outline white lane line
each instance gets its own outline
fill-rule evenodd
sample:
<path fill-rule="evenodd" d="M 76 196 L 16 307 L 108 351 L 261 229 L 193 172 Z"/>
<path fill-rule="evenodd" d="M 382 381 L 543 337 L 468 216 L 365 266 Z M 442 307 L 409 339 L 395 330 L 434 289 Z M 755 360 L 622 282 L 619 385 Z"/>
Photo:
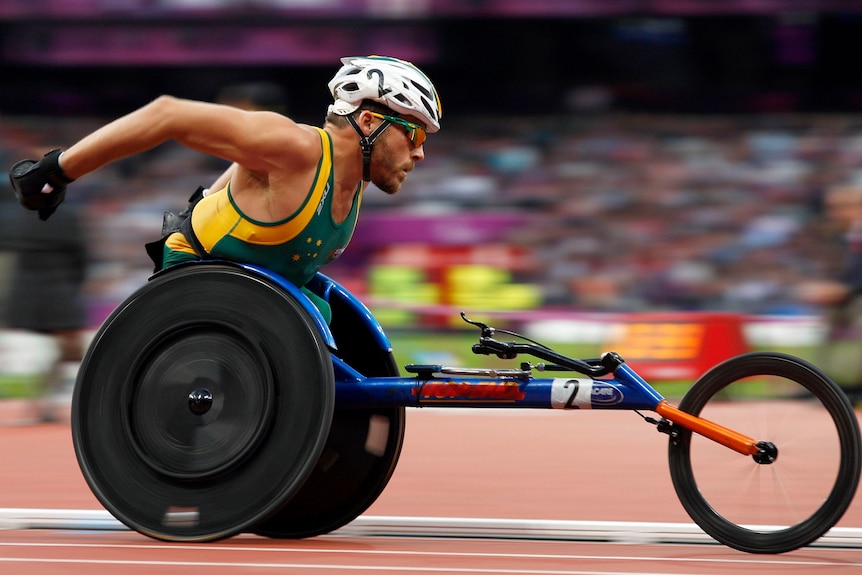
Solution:
<path fill-rule="evenodd" d="M 422 557 L 435 558 L 451 557 L 455 558 L 551 560 L 598 560 L 602 561 L 717 564 L 729 564 L 825 567 L 835 566 L 848 567 L 862 567 L 862 562 L 832 561 L 821 559 L 799 559 L 784 555 L 772 556 L 745 555 L 740 552 L 740 558 L 678 557 L 660 557 L 636 555 L 619 555 L 477 552 L 402 550 L 370 549 L 349 549 L 284 546 L 265 547 L 257 546 L 227 546 L 209 543 L 193 544 L 166 544 L 152 543 L 130 544 L 93 543 L 4 542 L 0 542 L 0 548 L 24 548 L 115 549 L 149 551 L 205 551 L 209 553 L 222 552 L 276 553 L 336 555 Z M 324 536 L 331 541 L 340 537 Z"/>
<path fill-rule="evenodd" d="M 528 520 L 512 519 L 385 516 L 360 516 L 349 524 L 331 533 L 331 535 L 360 536 L 463 537 L 507 539 L 526 539 L 612 542 L 642 544 L 685 543 L 719 544 L 694 524 L 649 522 L 577 521 Z M 129 530 L 105 510 L 65 510 L 0 508 L 0 529 L 5 525 L 7 529 L 37 529 L 42 528 L 88 530 Z M 850 527 L 834 527 L 811 546 L 820 547 L 862 548 L 862 528 Z"/>
<path fill-rule="evenodd" d="M 410 566 L 372 565 L 308 564 L 298 563 L 259 563 L 241 562 L 233 563 L 166 561 L 87 560 L 76 559 L 18 558 L 0 558 L 0 563 L 39 563 L 62 564 L 139 566 L 158 567 L 190 567 L 260 569 L 266 568 L 310 570 L 315 569 L 325 569 L 329 571 L 351 571 L 441 573 L 464 573 L 518 575 L 666 575 L 666 571 L 653 571 L 568 570 L 538 569 L 471 568 L 459 566 L 435 567 Z M 673 575 L 698 575 L 695 573 L 676 573 Z"/>

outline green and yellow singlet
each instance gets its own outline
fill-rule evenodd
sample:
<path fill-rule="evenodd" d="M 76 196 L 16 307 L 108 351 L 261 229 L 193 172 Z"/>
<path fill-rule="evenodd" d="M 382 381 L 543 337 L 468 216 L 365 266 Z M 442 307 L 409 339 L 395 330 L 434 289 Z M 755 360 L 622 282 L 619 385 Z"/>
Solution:
<path fill-rule="evenodd" d="M 234 203 L 229 186 L 202 199 L 193 210 L 191 220 L 195 235 L 212 258 L 255 264 L 273 271 L 300 287 L 304 286 L 323 266 L 339 257 L 353 236 L 361 201 L 361 182 L 350 212 L 344 222 L 336 224 L 332 215 L 333 175 L 331 138 L 324 130 L 317 128 L 321 136 L 322 155 L 313 184 L 303 204 L 289 217 L 277 222 L 261 222 L 247 217 Z M 198 257 L 188 240 L 179 232 L 168 237 L 165 246 L 164 267 Z"/>

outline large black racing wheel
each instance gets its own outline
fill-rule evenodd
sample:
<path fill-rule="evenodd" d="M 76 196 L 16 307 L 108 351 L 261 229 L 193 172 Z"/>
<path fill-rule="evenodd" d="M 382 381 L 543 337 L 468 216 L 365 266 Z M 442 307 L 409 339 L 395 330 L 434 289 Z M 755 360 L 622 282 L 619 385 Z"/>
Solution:
<path fill-rule="evenodd" d="M 817 368 L 800 359 L 777 353 L 750 353 L 727 360 L 711 369 L 696 382 L 680 402 L 679 409 L 725 426 L 763 442 L 761 454 L 746 457 L 680 427 L 671 438 L 669 460 L 673 484 L 683 506 L 695 522 L 718 541 L 739 550 L 755 553 L 782 553 L 810 544 L 830 529 L 842 516 L 852 501 L 859 482 L 862 453 L 857 417 L 842 390 Z"/>
<path fill-rule="evenodd" d="M 401 451 L 405 430 L 405 407 L 380 408 L 336 409 L 325 448 L 310 478 L 297 494 L 274 515 L 255 527 L 255 533 L 276 538 L 303 538 L 330 532 L 350 522 L 370 507 L 382 492 L 393 474 Z M 356 315 L 356 311 L 337 299 L 332 299 L 333 319 L 330 327 L 337 342 L 339 356 L 355 369 L 368 376 L 397 376 L 399 371 L 391 352 L 376 347 L 365 323 Z"/>
<path fill-rule="evenodd" d="M 209 541 L 238 534 L 276 512 L 297 493 L 314 469 L 328 435 L 334 404 L 334 379 L 330 354 L 307 312 L 286 291 L 236 266 L 209 263 L 191 265 L 162 273 L 124 302 L 103 324 L 82 363 L 73 397 L 72 416 L 73 441 L 80 467 L 95 496 L 118 520 L 135 530 L 158 539 L 177 541 Z"/>

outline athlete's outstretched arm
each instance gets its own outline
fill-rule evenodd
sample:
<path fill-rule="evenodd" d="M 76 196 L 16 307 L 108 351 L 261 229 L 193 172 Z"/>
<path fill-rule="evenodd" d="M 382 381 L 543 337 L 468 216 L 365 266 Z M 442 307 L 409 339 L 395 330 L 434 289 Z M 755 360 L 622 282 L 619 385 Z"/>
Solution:
<path fill-rule="evenodd" d="M 263 111 L 246 111 L 224 105 L 180 99 L 169 96 L 161 96 L 148 104 L 98 129 L 64 151 L 59 163 L 69 178 L 77 179 L 109 163 L 153 148 L 169 140 L 174 140 L 189 148 L 234 162 L 253 173 L 269 173 L 273 171 L 293 169 L 305 162 L 315 162 L 319 153 L 318 139 L 312 131 L 279 114 Z"/>
<path fill-rule="evenodd" d="M 109 163 L 153 148 L 169 140 L 174 140 L 191 149 L 231 161 L 235 165 L 234 174 L 239 174 L 256 189 L 267 189 L 271 181 L 284 182 L 292 173 L 301 173 L 316 165 L 321 153 L 318 135 L 313 127 L 297 124 L 283 115 L 265 111 L 247 111 L 223 105 L 162 96 L 148 104 L 98 129 L 64 151 L 53 150 L 40 160 L 21 160 L 10 169 L 10 179 L 17 198 L 23 207 L 39 212 L 40 219 L 47 219 L 64 200 L 67 184 Z"/>

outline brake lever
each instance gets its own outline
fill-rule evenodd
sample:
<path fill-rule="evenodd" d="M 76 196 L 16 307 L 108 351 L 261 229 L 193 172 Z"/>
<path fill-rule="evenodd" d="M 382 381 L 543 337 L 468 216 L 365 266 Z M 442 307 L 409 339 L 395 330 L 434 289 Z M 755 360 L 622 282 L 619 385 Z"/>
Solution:
<path fill-rule="evenodd" d="M 564 356 L 545 346 L 521 335 L 505 330 L 499 331 L 526 339 L 529 343 L 504 342 L 493 339 L 496 329 L 481 322 L 468 319 L 465 311 L 459 314 L 465 322 L 480 328 L 482 332 L 479 343 L 472 345 L 473 354 L 488 355 L 493 354 L 502 359 L 510 360 L 516 358 L 521 352 L 553 363 L 546 366 L 546 369 L 559 369 L 570 370 L 587 375 L 598 377 L 612 372 L 619 364 L 624 363 L 617 353 L 607 353 L 602 359 L 594 360 L 595 365 L 583 360 L 575 359 Z"/>
<path fill-rule="evenodd" d="M 467 317 L 465 312 L 461 311 L 460 314 L 462 320 L 471 325 L 478 327 L 481 331 L 481 338 L 488 338 L 493 337 L 496 331 L 495 328 L 491 327 L 484 323 L 479 321 L 472 320 Z"/>

